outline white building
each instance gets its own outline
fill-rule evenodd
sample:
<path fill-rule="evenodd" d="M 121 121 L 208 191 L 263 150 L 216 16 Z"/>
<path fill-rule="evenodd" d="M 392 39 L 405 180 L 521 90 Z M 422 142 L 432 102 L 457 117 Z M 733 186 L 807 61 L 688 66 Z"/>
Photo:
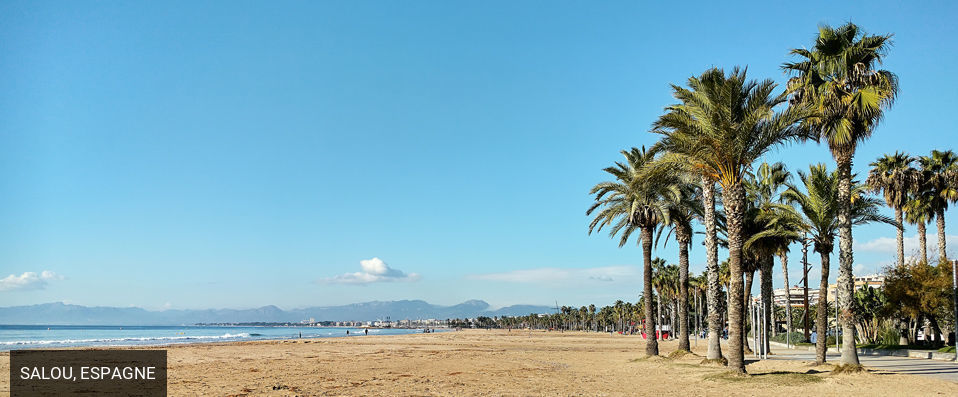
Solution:
<path fill-rule="evenodd" d="M 790 295 L 790 299 L 788 299 L 785 288 L 773 289 L 773 298 L 775 306 L 784 306 L 788 300 L 790 302 L 792 307 L 802 307 L 804 303 L 804 287 L 794 286 L 789 289 Z M 809 288 L 808 295 L 809 305 L 813 305 L 817 303 L 818 299 L 818 289 Z"/>

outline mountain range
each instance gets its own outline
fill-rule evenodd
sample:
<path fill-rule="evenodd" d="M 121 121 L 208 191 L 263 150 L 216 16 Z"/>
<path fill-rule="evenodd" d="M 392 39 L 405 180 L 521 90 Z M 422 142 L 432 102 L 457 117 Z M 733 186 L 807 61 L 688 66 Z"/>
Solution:
<path fill-rule="evenodd" d="M 285 310 L 272 305 L 249 309 L 164 310 L 152 311 L 136 307 L 90 307 L 59 302 L 24 306 L 0 307 L 0 324 L 38 325 L 187 325 L 202 323 L 270 322 L 297 322 L 311 318 L 317 321 L 369 321 L 388 318 L 393 320 L 412 319 L 440 319 L 527 315 L 531 313 L 551 313 L 556 310 L 547 306 L 525 305 L 515 305 L 492 310 L 487 302 L 480 300 L 471 300 L 452 306 L 434 305 L 421 300 L 400 300 L 396 301 L 376 301 L 336 306 L 322 306 Z"/>

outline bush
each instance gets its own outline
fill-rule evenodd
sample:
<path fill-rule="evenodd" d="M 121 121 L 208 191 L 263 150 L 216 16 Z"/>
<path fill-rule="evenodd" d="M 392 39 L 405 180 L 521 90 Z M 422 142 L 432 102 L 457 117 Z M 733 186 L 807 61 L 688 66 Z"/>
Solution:
<path fill-rule="evenodd" d="M 892 327 L 883 327 L 878 334 L 878 338 L 877 343 L 885 345 L 896 345 L 899 343 L 899 339 L 900 335 L 898 330 Z"/>
<path fill-rule="evenodd" d="M 790 336 L 790 341 L 793 343 L 804 342 L 804 334 L 801 332 L 792 332 Z M 780 333 L 776 335 L 769 338 L 772 341 L 782 343 L 786 343 L 786 333 Z"/>

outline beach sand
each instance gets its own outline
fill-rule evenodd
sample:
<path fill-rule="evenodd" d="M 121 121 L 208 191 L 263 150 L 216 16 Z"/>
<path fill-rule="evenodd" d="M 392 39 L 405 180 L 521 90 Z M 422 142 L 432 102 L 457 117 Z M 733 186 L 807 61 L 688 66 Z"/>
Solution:
<path fill-rule="evenodd" d="M 638 395 L 958 395 L 958 384 L 932 378 L 879 372 L 849 375 L 831 375 L 830 366 L 814 367 L 805 362 L 771 361 L 750 363 L 748 367 L 751 376 L 744 378 L 726 377 L 724 367 L 699 366 L 702 357 L 691 355 L 675 359 L 662 357 L 644 358 L 644 340 L 640 337 L 599 333 L 486 330 L 466 330 L 458 332 L 388 336 L 370 336 L 169 346 L 169 396 L 201 395 L 233 396 L 256 395 L 284 396 L 343 395 L 547 395 L 551 396 Z M 0 394 L 9 395 L 9 353 L 1 353 L 0 362 Z M 676 349 L 676 341 L 660 342 L 661 355 L 665 356 Z M 705 341 L 700 340 L 694 351 L 699 355 L 705 355 Z"/>

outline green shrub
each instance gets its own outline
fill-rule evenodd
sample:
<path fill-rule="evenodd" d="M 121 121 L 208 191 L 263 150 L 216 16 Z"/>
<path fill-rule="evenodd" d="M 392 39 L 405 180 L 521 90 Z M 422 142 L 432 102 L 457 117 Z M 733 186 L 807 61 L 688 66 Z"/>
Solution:
<path fill-rule="evenodd" d="M 877 343 L 885 345 L 897 345 L 899 342 L 899 331 L 893 327 L 883 327 L 878 334 L 878 338 Z"/>
<path fill-rule="evenodd" d="M 804 341 L 804 334 L 801 332 L 792 332 L 791 335 L 790 340 L 793 344 Z M 786 343 L 786 333 L 780 333 L 771 337 L 770 340 L 776 342 L 782 343 Z"/>

